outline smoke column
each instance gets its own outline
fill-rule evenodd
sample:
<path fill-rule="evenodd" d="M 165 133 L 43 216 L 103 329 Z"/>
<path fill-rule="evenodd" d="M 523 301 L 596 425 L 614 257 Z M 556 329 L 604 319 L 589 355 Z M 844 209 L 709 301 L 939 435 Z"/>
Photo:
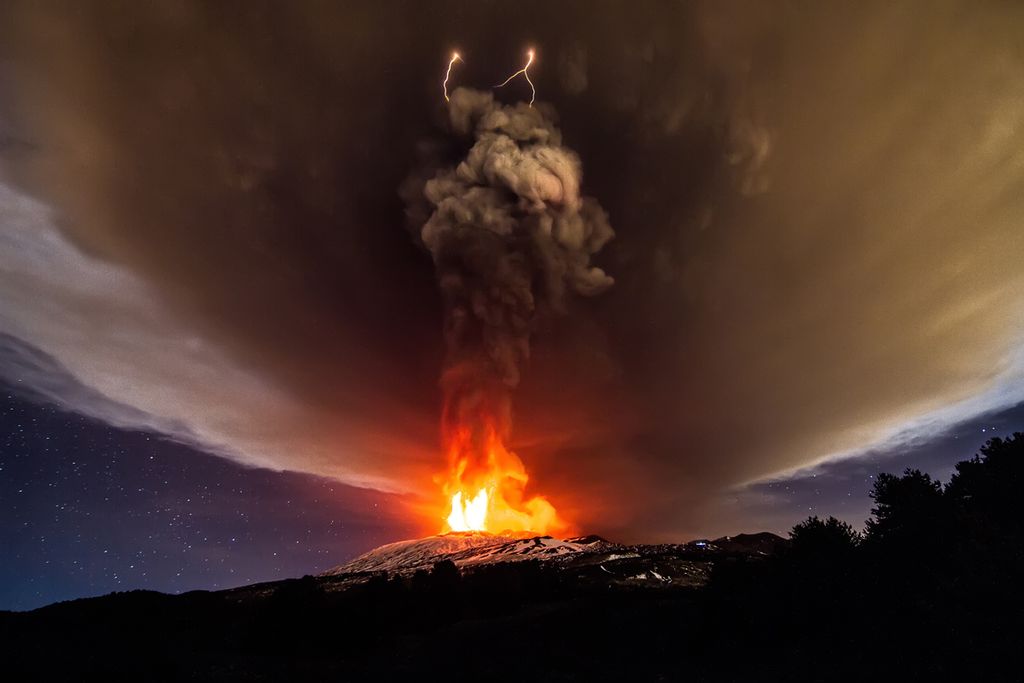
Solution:
<path fill-rule="evenodd" d="M 551 107 L 520 104 L 508 106 L 495 102 L 492 94 L 459 87 L 451 96 L 448 109 L 451 132 L 464 151 L 454 163 L 438 165 L 405 188 L 411 222 L 422 244 L 432 256 L 444 305 L 444 331 L 447 353 L 440 383 L 444 396 L 442 435 L 461 484 L 470 488 L 497 483 L 511 506 L 520 505 L 526 476 L 519 458 L 501 447 L 511 428 L 511 391 L 517 386 L 530 354 L 530 334 L 538 312 L 562 312 L 568 291 L 593 296 L 612 286 L 614 280 L 590 260 L 614 235 L 606 214 L 593 198 L 580 196 L 582 170 L 578 155 L 563 146 Z M 498 470 L 505 482 L 486 482 L 488 474 Z"/>

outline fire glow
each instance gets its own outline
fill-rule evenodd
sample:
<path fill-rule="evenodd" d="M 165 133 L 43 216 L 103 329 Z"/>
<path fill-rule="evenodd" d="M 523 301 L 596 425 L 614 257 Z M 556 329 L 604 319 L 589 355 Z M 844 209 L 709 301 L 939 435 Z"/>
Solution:
<path fill-rule="evenodd" d="M 426 169 L 411 180 L 407 199 L 419 243 L 431 253 L 444 309 L 445 356 L 439 384 L 443 394 L 441 440 L 448 467 L 436 480 L 443 494 L 431 517 L 443 522 L 442 532 L 467 532 L 560 534 L 571 530 L 546 497 L 526 493 L 530 478 L 521 459 L 507 447 L 512 429 L 512 399 L 530 357 L 530 340 L 537 315 L 565 313 L 564 298 L 573 293 L 592 297 L 615 283 L 601 267 L 591 264 L 591 259 L 614 235 L 606 213 L 593 198 L 580 196 L 581 171 L 577 154 L 560 144 L 561 136 L 549 108 L 532 108 L 537 93 L 529 73 L 537 52 L 528 49 L 524 66 L 494 88 L 503 88 L 521 75 L 531 89 L 530 107 L 501 104 L 492 93 L 462 88 L 447 92 L 453 67 L 462 57 L 453 52 L 441 87 L 449 108 L 449 124 L 462 149 L 468 137 L 474 140 L 459 163 Z"/>
<path fill-rule="evenodd" d="M 529 531 L 542 534 L 563 530 L 566 526 L 551 503 L 542 496 L 525 497 L 524 490 L 529 479 L 521 459 L 506 448 L 494 424 L 487 424 L 476 431 L 465 426 L 456 427 L 446 438 L 449 469 L 448 478 L 443 487 L 444 494 L 450 501 L 450 510 L 446 518 L 445 532 L 483 531 L 492 533 Z"/>

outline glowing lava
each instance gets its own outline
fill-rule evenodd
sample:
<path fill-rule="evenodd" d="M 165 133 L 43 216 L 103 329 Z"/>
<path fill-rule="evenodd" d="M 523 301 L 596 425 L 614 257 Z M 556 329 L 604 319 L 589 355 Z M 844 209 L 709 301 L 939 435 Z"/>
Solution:
<path fill-rule="evenodd" d="M 481 489 L 475 497 L 467 501 L 463 501 L 463 495 L 461 491 L 456 492 L 452 498 L 451 511 L 447 519 L 447 523 L 451 531 L 479 531 L 486 530 L 486 524 L 489 495 L 487 489 Z"/>
<path fill-rule="evenodd" d="M 524 490 L 529 478 L 519 457 L 505 447 L 495 426 L 489 422 L 474 429 L 461 425 L 446 435 L 449 469 L 443 491 L 450 504 L 444 531 L 482 531 L 496 533 L 511 531 L 528 531 L 543 534 L 563 531 L 568 527 L 559 517 L 554 507 L 542 496 L 525 497 Z"/>

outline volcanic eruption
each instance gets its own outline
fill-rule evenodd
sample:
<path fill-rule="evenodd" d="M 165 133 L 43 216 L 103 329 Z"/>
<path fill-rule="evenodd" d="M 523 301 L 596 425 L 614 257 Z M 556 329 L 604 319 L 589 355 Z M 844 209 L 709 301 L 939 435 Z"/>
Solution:
<path fill-rule="evenodd" d="M 524 531 L 555 534 L 571 526 L 545 497 L 526 492 L 530 477 L 522 460 L 506 446 L 512 431 L 512 395 L 529 358 L 531 333 L 538 315 L 562 313 L 567 292 L 594 296 L 611 286 L 614 280 L 590 260 L 614 235 L 606 214 L 594 199 L 580 195 L 582 171 L 579 157 L 563 145 L 551 106 L 502 105 L 489 93 L 459 87 L 447 102 L 450 131 L 448 156 L 428 164 L 403 189 L 414 234 L 432 256 L 443 302 L 446 355 L 440 381 L 443 397 L 441 436 L 447 467 L 440 480 L 448 511 L 442 531 Z"/>

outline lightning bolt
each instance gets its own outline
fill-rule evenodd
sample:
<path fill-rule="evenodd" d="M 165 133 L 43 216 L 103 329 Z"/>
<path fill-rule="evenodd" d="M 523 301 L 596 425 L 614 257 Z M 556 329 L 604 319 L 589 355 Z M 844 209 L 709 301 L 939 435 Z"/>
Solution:
<path fill-rule="evenodd" d="M 531 99 L 529 104 L 531 108 L 535 100 L 536 93 L 534 85 L 530 79 L 528 74 L 528 70 L 534 60 L 534 50 L 530 49 L 527 53 L 528 59 L 524 67 L 511 75 L 502 83 L 496 86 L 495 89 L 503 87 L 516 77 L 521 74 L 524 76 L 531 88 Z"/>
<path fill-rule="evenodd" d="M 462 61 L 461 57 L 458 52 L 453 52 L 449 62 L 443 83 L 443 89 L 446 102 L 450 100 L 447 88 L 447 86 L 451 73 L 452 67 L 456 61 Z"/>

